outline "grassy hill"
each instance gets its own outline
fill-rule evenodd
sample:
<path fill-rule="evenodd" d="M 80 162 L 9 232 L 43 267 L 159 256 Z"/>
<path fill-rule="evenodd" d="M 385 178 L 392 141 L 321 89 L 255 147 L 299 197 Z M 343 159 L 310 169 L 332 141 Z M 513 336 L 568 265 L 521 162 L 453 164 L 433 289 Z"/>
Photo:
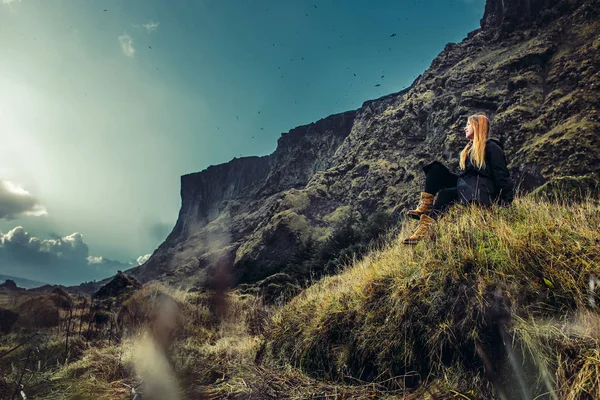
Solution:
<path fill-rule="evenodd" d="M 118 298 L 109 298 L 94 310 L 81 296 L 74 300 L 72 315 L 62 310 L 62 319 L 72 326 L 68 354 L 65 345 L 65 324 L 36 330 L 38 355 L 29 361 L 31 346 L 25 345 L 6 356 L 2 356 L 29 335 L 26 329 L 0 337 L 0 393 L 12 391 L 20 377 L 28 397 L 43 399 L 130 399 L 130 387 L 142 382 L 146 398 L 195 399 L 321 399 L 328 398 L 361 399 L 600 399 L 600 290 L 600 198 L 597 193 L 579 200 L 563 191 L 558 199 L 538 196 L 543 190 L 516 200 L 511 207 L 486 209 L 456 205 L 434 226 L 434 239 L 411 247 L 400 243 L 415 227 L 416 222 L 407 220 L 387 231 L 385 239 L 362 258 L 341 266 L 339 274 L 325 277 L 285 303 L 264 302 L 259 295 L 237 292 L 187 292 L 152 283 Z M 567 186 L 554 186 L 550 192 L 559 193 Z"/>
<path fill-rule="evenodd" d="M 600 272 L 600 206 L 590 198 L 581 203 L 539 201 L 532 197 L 518 198 L 510 208 L 455 207 L 440 221 L 435 230 L 435 240 L 423 242 L 412 248 L 397 242 L 409 234 L 413 225 L 404 225 L 399 236 L 392 235 L 385 247 L 372 253 L 339 275 L 325 278 L 298 296 L 274 315 L 267 337 L 265 352 L 267 359 L 289 362 L 314 376 L 344 382 L 377 381 L 390 388 L 417 388 L 437 383 L 449 391 L 480 398 L 491 398 L 495 390 L 504 399 L 531 398 L 546 393 L 547 398 L 573 399 L 600 398 L 600 315 L 597 307 L 599 291 L 595 289 Z"/>

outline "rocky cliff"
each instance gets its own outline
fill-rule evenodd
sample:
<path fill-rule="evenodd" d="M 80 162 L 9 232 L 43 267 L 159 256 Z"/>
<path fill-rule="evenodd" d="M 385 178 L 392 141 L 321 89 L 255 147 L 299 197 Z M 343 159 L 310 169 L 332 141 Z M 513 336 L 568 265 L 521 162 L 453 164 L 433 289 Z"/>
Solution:
<path fill-rule="evenodd" d="M 459 152 L 465 144 L 462 129 L 469 114 L 484 113 L 491 119 L 491 134 L 503 143 L 513 178 L 521 195 L 552 179 L 567 176 L 587 176 L 597 180 L 600 176 L 600 8 L 598 1 L 538 0 L 488 0 L 478 29 L 469 33 L 461 43 L 448 43 L 428 69 L 403 91 L 364 103 L 358 110 L 331 116 L 312 124 L 294 129 L 280 138 L 275 152 L 269 156 L 240 158 L 181 178 L 182 206 L 175 229 L 145 264 L 129 271 L 143 281 L 156 279 L 188 285 L 202 284 L 215 279 L 231 284 L 249 275 L 256 279 L 271 274 L 301 242 L 310 238 L 321 240 L 329 234 L 332 223 L 346 212 L 357 212 L 364 215 L 383 209 L 399 216 L 416 203 L 423 184 L 422 166 L 437 158 L 456 171 Z"/>
<path fill-rule="evenodd" d="M 351 111 L 333 115 L 311 124 L 295 128 L 280 136 L 276 150 L 269 156 L 235 158 L 227 163 L 209 167 L 203 171 L 181 176 L 181 192 L 182 204 L 177 222 L 172 232 L 145 264 L 128 271 L 143 281 L 155 279 L 191 284 L 201 284 L 218 270 L 227 269 L 229 278 L 233 271 L 234 264 L 246 259 L 243 249 L 250 249 L 249 240 L 253 239 L 257 242 L 255 251 L 267 251 L 263 256 L 266 260 L 284 260 L 290 247 L 297 244 L 297 234 L 300 228 L 308 232 L 311 223 L 304 216 L 282 213 L 305 202 L 307 198 L 303 190 L 316 172 L 332 167 L 331 158 L 352 128 L 356 112 Z M 262 238 L 276 234 L 279 247 L 262 248 Z M 293 226 L 296 221 L 303 226 Z"/>

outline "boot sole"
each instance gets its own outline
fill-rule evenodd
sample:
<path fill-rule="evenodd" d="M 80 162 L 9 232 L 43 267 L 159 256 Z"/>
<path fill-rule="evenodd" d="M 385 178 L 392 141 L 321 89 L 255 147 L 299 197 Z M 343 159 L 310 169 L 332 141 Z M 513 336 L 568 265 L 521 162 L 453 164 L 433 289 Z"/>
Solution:
<path fill-rule="evenodd" d="M 414 219 L 419 220 L 420 220 L 420 215 L 422 214 L 414 213 L 407 213 L 408 216 Z"/>
<path fill-rule="evenodd" d="M 420 220 L 420 218 L 423 213 L 415 213 L 407 212 L 407 215 L 414 219 L 419 220 Z M 426 215 L 430 215 L 431 212 L 425 212 Z"/>

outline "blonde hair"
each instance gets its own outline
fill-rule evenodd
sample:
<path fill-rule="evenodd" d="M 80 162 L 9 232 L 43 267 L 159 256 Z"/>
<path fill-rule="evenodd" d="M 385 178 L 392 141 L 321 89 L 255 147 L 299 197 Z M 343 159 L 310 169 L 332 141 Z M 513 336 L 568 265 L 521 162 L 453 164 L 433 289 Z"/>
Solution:
<path fill-rule="evenodd" d="M 474 131 L 473 140 L 470 140 L 460 154 L 460 159 L 459 164 L 461 169 L 466 169 L 466 163 L 467 155 L 470 159 L 472 164 L 480 169 L 485 167 L 485 147 L 488 136 L 489 128 L 489 120 L 484 114 L 475 114 L 468 117 L 468 123 L 472 126 Z"/>

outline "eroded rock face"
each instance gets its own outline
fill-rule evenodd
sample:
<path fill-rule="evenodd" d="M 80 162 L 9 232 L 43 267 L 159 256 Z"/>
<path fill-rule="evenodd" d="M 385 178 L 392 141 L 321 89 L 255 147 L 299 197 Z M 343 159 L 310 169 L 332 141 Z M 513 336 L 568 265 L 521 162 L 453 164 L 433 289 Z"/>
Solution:
<path fill-rule="evenodd" d="M 330 168 L 332 156 L 349 133 L 354 121 L 355 110 L 331 116 L 314 123 L 296 128 L 280 136 L 276 151 L 269 156 L 236 158 L 227 163 L 210 167 L 201 172 L 181 176 L 182 205 L 176 226 L 165 241 L 145 264 L 128 271 L 144 282 L 159 277 L 163 280 L 178 282 L 185 281 L 194 284 L 201 284 L 211 277 L 217 269 L 227 269 L 227 282 L 244 273 L 234 266 L 247 261 L 283 259 L 305 233 L 300 234 L 300 230 L 309 232 L 310 222 L 302 215 L 288 213 L 291 206 L 306 208 L 308 196 L 302 191 L 316 172 Z M 270 238 L 271 247 L 265 251 L 264 240 L 275 235 L 276 239 Z"/>
<path fill-rule="evenodd" d="M 449 43 L 409 88 L 363 104 L 359 110 L 331 116 L 316 123 L 294 129 L 279 139 L 277 150 L 269 156 L 241 158 L 182 177 L 182 207 L 175 229 L 144 265 L 129 271 L 143 281 L 155 279 L 192 286 L 210 282 L 217 269 L 221 279 L 235 285 L 243 276 L 258 280 L 274 273 L 300 242 L 310 237 L 318 240 L 325 237 L 340 214 L 355 211 L 365 216 L 378 210 L 386 210 L 399 216 L 416 203 L 424 181 L 422 166 L 436 159 L 442 161 L 457 173 L 459 152 L 466 143 L 462 129 L 468 115 L 485 112 L 491 122 L 491 135 L 503 143 L 513 180 L 521 193 L 529 192 L 555 177 L 585 175 L 595 179 L 600 178 L 600 6 L 597 1 L 541 0 L 488 0 L 480 28 L 472 32 L 460 43 Z"/>
<path fill-rule="evenodd" d="M 484 30 L 494 34 L 492 36 L 498 39 L 505 37 L 516 30 L 521 28 L 525 29 L 542 25 L 558 17 L 567 13 L 578 6 L 579 1 L 559 0 L 487 0 L 485 8 L 484 15 L 480 22 L 480 26 Z"/>

